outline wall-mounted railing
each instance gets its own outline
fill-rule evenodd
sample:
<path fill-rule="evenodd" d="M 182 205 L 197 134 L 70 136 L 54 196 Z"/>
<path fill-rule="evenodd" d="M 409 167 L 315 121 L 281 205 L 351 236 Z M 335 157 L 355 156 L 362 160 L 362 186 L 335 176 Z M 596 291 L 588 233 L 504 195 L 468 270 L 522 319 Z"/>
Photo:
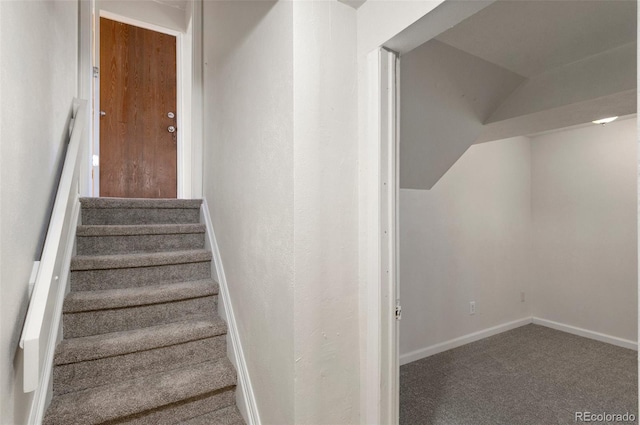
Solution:
<path fill-rule="evenodd" d="M 83 147 L 86 143 L 86 125 L 88 121 L 88 101 L 74 99 L 72 119 L 70 123 L 70 137 L 58 186 L 41 257 L 19 345 L 23 350 L 24 392 L 32 392 L 39 387 L 44 364 L 48 357 L 52 359 L 56 341 L 50 341 L 57 336 L 61 303 L 66 287 L 69 266 L 68 262 L 73 249 L 73 237 L 79 211 L 79 180 Z"/>

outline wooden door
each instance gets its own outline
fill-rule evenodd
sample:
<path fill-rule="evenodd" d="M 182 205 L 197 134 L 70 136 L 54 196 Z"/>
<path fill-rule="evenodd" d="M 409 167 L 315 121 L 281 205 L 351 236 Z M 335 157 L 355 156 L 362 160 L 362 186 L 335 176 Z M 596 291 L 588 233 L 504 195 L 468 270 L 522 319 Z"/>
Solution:
<path fill-rule="evenodd" d="M 176 37 L 103 18 L 100 24 L 100 197 L 153 198 L 175 198 L 177 194 L 177 130 L 170 132 L 169 127 L 176 127 Z"/>

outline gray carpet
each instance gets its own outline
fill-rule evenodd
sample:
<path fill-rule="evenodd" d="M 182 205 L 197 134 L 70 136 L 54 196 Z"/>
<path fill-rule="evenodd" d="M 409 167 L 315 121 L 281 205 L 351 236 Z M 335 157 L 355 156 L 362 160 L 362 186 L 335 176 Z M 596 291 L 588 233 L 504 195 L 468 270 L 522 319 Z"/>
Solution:
<path fill-rule="evenodd" d="M 217 315 L 218 284 L 211 279 L 211 253 L 204 250 L 204 225 L 198 223 L 201 200 L 137 200 L 100 198 L 81 200 L 83 225 L 77 231 L 77 254 L 71 261 L 71 291 L 65 299 L 63 310 L 63 340 L 56 349 L 53 374 L 53 398 L 44 418 L 44 425 L 131 424 L 244 424 L 235 404 L 236 371 L 226 356 L 226 324 Z"/>
<path fill-rule="evenodd" d="M 400 368 L 400 425 L 434 424 L 471 425 L 522 425 L 575 424 L 575 411 L 618 413 L 634 413 L 637 422 L 638 406 L 637 352 L 536 325 L 528 325 L 405 365 Z"/>

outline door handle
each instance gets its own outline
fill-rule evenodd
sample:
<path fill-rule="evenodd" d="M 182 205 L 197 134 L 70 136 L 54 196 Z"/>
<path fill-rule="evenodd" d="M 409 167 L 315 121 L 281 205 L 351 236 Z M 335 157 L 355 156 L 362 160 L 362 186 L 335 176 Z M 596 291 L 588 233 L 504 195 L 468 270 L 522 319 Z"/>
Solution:
<path fill-rule="evenodd" d="M 167 129 L 169 133 L 174 133 L 176 131 L 176 127 L 171 125 L 171 127 L 170 125 Z"/>
<path fill-rule="evenodd" d="M 106 116 L 106 112 L 104 111 L 100 111 L 100 116 Z"/>

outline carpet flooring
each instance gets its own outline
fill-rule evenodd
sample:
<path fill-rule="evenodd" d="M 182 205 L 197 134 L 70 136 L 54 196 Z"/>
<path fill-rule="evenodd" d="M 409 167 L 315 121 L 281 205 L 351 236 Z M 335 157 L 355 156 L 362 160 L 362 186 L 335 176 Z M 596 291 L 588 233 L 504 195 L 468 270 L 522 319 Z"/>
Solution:
<path fill-rule="evenodd" d="M 619 423 L 637 423 L 638 397 L 637 352 L 627 349 L 531 324 L 405 365 L 400 367 L 400 425 L 434 424 L 477 425 L 522 425 L 575 424 L 575 412 L 608 413 L 631 413 L 636 416 L 636 421 Z"/>
<path fill-rule="evenodd" d="M 62 317 L 63 339 L 56 348 L 52 378 L 53 396 L 43 421 L 43 425 L 92 425 L 105 424 L 167 425 L 180 424 L 245 425 L 235 403 L 236 371 L 227 357 L 226 324 L 217 314 L 219 286 L 211 277 L 212 254 L 205 249 L 205 226 L 199 223 L 201 200 L 81 198 L 82 223 L 77 230 L 76 255 L 71 259 L 70 291 L 65 298 Z"/>

